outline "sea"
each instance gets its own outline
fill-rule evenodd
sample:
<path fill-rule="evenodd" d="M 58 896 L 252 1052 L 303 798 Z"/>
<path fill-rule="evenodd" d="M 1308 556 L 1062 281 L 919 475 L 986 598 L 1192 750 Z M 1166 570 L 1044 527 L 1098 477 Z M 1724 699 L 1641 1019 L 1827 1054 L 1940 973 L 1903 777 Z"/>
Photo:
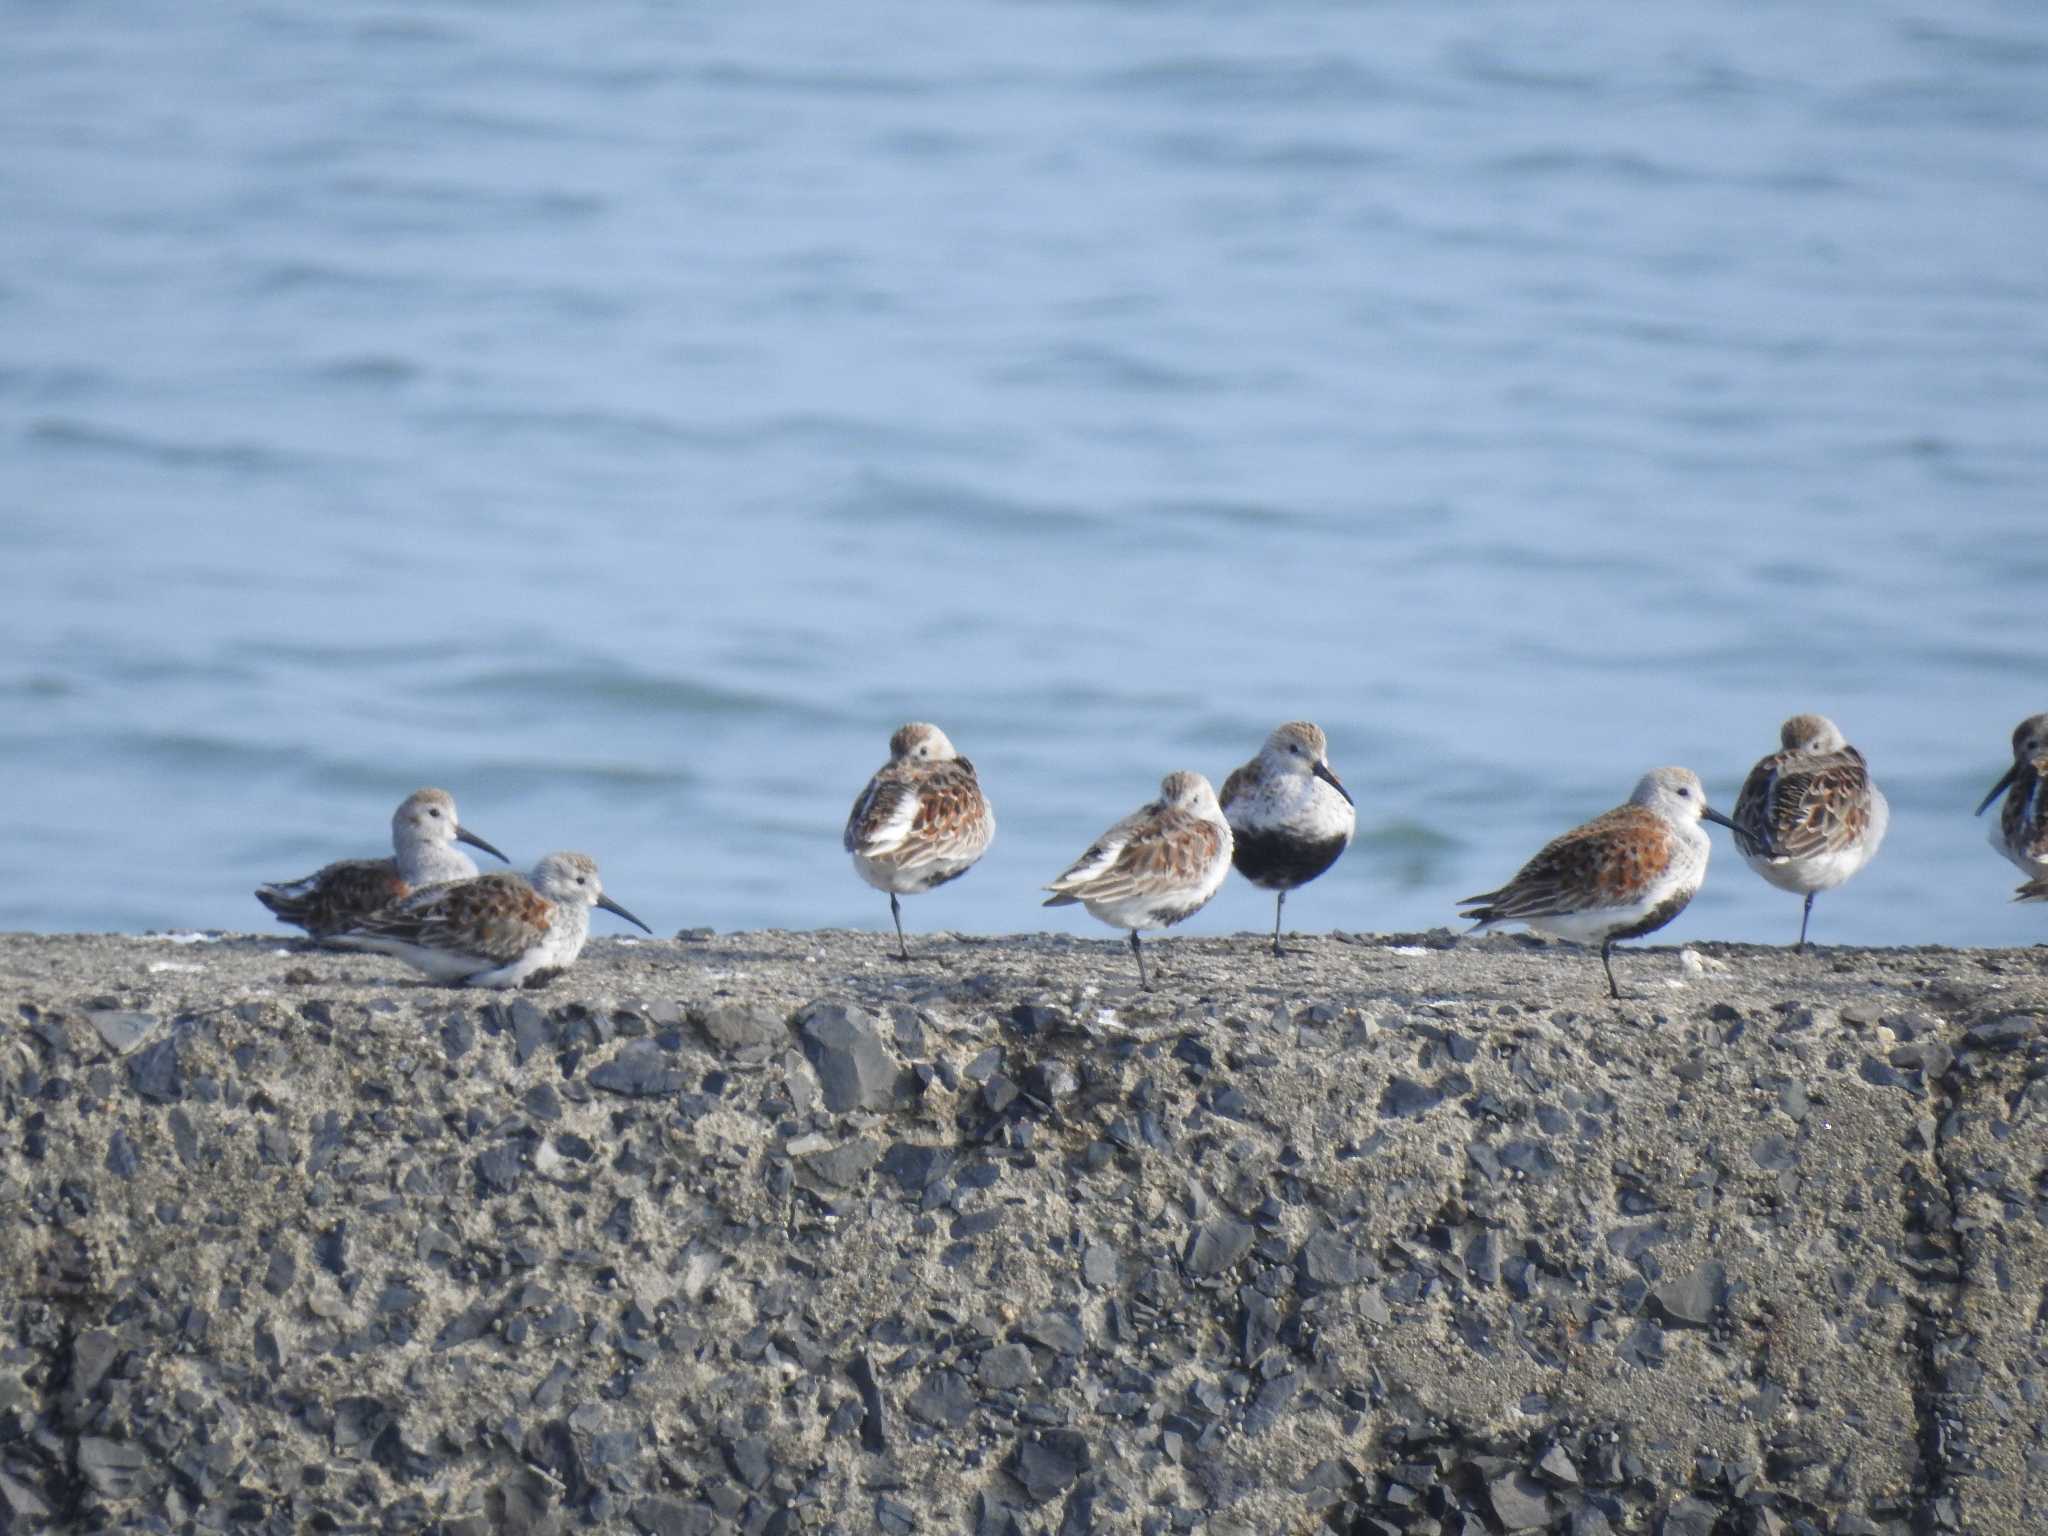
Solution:
<path fill-rule="evenodd" d="M 1426 931 L 1660 763 L 1692 766 L 1724 810 L 1789 713 L 1825 712 L 1863 749 L 1893 808 L 1883 852 L 1813 912 L 1822 945 L 2033 945 L 2048 934 L 1971 812 L 2008 764 L 2014 723 L 2048 707 L 2048 7 L 2031 0 L 1526 5 L 1497 0 L 681 4 L 636 0 L 19 4 L 0 17 L 0 929 L 276 931 L 252 887 L 385 850 L 392 807 L 428 783 L 517 862 L 574 847 L 655 930 L 889 925 L 839 846 L 844 816 L 902 721 L 937 721 L 979 768 L 1000 828 L 979 868 L 904 907 L 910 933 L 1048 930 L 1119 938 L 1038 889 L 1177 768 L 1221 778 L 1283 720 L 1317 720 L 1360 810 L 1357 844 L 1287 908 L 1300 930 Z M 1716 831 L 1706 887 L 1661 939 L 1790 942 L 1800 915 Z M 1182 932 L 1263 931 L 1273 899 L 1235 878 Z"/>

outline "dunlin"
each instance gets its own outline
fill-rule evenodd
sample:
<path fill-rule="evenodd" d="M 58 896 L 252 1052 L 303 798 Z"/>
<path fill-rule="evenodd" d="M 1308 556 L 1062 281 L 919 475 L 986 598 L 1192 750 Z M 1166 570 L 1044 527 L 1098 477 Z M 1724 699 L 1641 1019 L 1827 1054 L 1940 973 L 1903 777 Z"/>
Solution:
<path fill-rule="evenodd" d="M 477 864 L 454 845 L 459 842 L 480 848 L 503 860 L 505 856 L 487 841 L 459 824 L 454 798 L 442 789 L 422 787 L 404 800 L 393 815 L 391 826 L 395 858 L 340 860 L 296 881 L 268 883 L 257 888 L 256 897 L 282 921 L 302 927 L 317 940 L 351 929 L 362 919 L 423 886 L 477 877 Z"/>
<path fill-rule="evenodd" d="M 341 946 L 387 954 L 443 983 L 500 989 L 543 982 L 573 964 L 585 944 L 592 907 L 601 907 L 652 933 L 642 921 L 605 895 L 595 861 L 582 853 L 558 852 L 541 859 L 529 875 L 505 872 L 427 887 L 368 917 L 331 941 Z"/>
<path fill-rule="evenodd" d="M 2041 899 L 2030 887 L 2048 878 L 2048 714 L 2036 714 L 2019 723 L 2012 735 L 2013 763 L 1976 808 L 1979 816 L 2003 793 L 2005 798 L 2000 817 L 1989 827 L 1990 845 L 2029 878 L 2029 887 L 2022 887 L 2020 899 Z"/>
<path fill-rule="evenodd" d="M 1699 823 L 1702 818 L 1732 827 L 1728 818 L 1708 807 L 1701 780 L 1688 768 L 1668 767 L 1652 770 L 1638 782 L 1628 802 L 1550 841 L 1502 888 L 1463 900 L 1467 917 L 1478 920 L 1472 934 L 1511 921 L 1579 943 L 1598 942 L 1612 997 L 1621 998 L 1611 965 L 1611 947 L 1617 940 L 1638 937 L 1661 928 L 1681 912 L 1701 886 L 1711 846 Z"/>
<path fill-rule="evenodd" d="M 1781 726 L 1781 750 L 1756 762 L 1741 790 L 1731 818 L 1737 847 L 1750 867 L 1775 887 L 1804 895 L 1801 928 L 1795 951 L 1803 951 L 1815 894 L 1842 885 L 1874 857 L 1888 827 L 1888 801 L 1871 779 L 1863 754 L 1849 744 L 1832 721 L 1815 713 L 1789 717 Z"/>
<path fill-rule="evenodd" d="M 1356 817 L 1353 798 L 1329 765 L 1326 734 L 1314 723 L 1298 721 L 1281 725 L 1270 734 L 1256 758 L 1234 770 L 1224 781 L 1219 802 L 1233 833 L 1235 867 L 1251 884 L 1277 893 L 1273 953 L 1282 955 L 1281 926 L 1285 894 L 1325 873 L 1351 843 Z"/>
<path fill-rule="evenodd" d="M 843 844 L 863 880 L 888 894 L 899 942 L 899 959 L 909 959 L 901 922 L 899 895 L 922 893 L 961 876 L 986 852 L 995 832 L 994 817 L 971 762 L 958 754 L 944 732 L 934 725 L 915 721 L 901 726 L 890 738 L 890 760 L 876 772 L 854 804 L 843 833 Z"/>
<path fill-rule="evenodd" d="M 1194 914 L 1214 896 L 1231 867 L 1232 833 L 1208 780 L 1198 772 L 1170 773 L 1162 780 L 1160 798 L 1121 820 L 1098 838 L 1072 866 L 1044 888 L 1055 893 L 1042 904 L 1049 907 L 1082 903 L 1098 920 L 1130 931 L 1130 945 L 1137 960 L 1141 986 L 1150 989 L 1139 938 L 1140 928 L 1170 926 Z"/>

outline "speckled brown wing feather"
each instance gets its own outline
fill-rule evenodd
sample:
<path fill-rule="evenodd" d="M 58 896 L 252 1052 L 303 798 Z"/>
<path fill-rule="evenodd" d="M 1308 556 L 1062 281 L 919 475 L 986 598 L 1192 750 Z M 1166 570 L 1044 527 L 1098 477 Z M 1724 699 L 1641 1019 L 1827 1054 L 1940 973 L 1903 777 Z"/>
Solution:
<path fill-rule="evenodd" d="M 385 938 L 455 953 L 470 954 L 501 964 L 511 963 L 544 936 L 554 908 L 518 873 L 497 873 L 468 880 L 427 887 L 354 926 L 352 935 Z"/>
<path fill-rule="evenodd" d="M 988 808 L 972 764 L 966 758 L 935 764 L 917 787 L 919 801 L 910 839 L 924 844 L 934 851 L 945 855 L 986 840 Z"/>
<path fill-rule="evenodd" d="M 929 764 L 892 764 L 877 774 L 853 808 L 842 841 L 848 852 L 895 865 L 912 866 L 934 859 L 963 857 L 988 844 L 991 816 L 972 764 L 965 757 Z"/>
<path fill-rule="evenodd" d="M 905 802 L 914 797 L 915 791 L 902 774 L 891 771 L 899 766 L 892 763 L 876 773 L 854 802 L 844 829 L 842 841 L 845 852 L 873 856 L 877 850 L 870 847 L 878 835 L 905 815 Z"/>
<path fill-rule="evenodd" d="M 1180 810 L 1154 806 L 1121 822 L 1086 852 L 1055 885 L 1066 898 L 1112 903 L 1138 897 L 1151 891 L 1194 883 L 1223 851 L 1223 832 L 1213 823 Z M 1103 847 L 1120 832 L 1125 832 L 1123 844 L 1108 864 L 1097 873 L 1070 887 L 1064 882 L 1103 857 Z"/>
<path fill-rule="evenodd" d="M 344 932 L 408 894 L 410 888 L 399 876 L 395 858 L 338 861 L 326 866 L 313 875 L 295 882 L 260 886 L 255 895 L 279 920 L 300 926 L 317 939 Z"/>
<path fill-rule="evenodd" d="M 1504 887 L 1466 899 L 1459 904 L 1475 908 L 1464 915 L 1481 922 L 1525 919 L 1631 904 L 1665 871 L 1671 856 L 1671 832 L 1662 818 L 1643 806 L 1623 805 L 1545 844 Z"/>
<path fill-rule="evenodd" d="M 1733 813 L 1738 846 L 1745 855 L 1797 860 L 1821 854 L 1855 843 L 1869 829 L 1871 783 L 1864 758 L 1856 748 L 1850 747 L 1828 755 L 1784 751 L 1759 761 L 1746 780 Z"/>
<path fill-rule="evenodd" d="M 2044 792 L 2042 776 L 2032 764 L 2022 766 L 2001 807 L 2001 830 L 2007 847 L 2035 860 L 2048 859 L 2048 792 Z"/>

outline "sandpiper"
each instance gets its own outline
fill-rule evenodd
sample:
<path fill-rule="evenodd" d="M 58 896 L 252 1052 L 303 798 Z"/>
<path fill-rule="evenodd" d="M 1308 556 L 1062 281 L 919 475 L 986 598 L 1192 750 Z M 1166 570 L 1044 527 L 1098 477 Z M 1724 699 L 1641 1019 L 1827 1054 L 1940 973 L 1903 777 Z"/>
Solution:
<path fill-rule="evenodd" d="M 971 762 L 959 755 L 943 731 L 930 723 L 914 722 L 902 725 L 890 738 L 890 760 L 874 774 L 852 808 L 843 833 L 843 844 L 862 879 L 888 894 L 899 942 L 899 958 L 909 960 L 901 923 L 899 895 L 921 893 L 962 876 L 985 853 L 995 833 L 995 820 Z"/>
<path fill-rule="evenodd" d="M 500 989 L 545 983 L 575 962 L 585 944 L 592 906 L 603 908 L 652 933 L 643 922 L 604 894 L 597 866 L 587 854 L 560 851 L 541 859 L 527 876 L 508 871 L 424 888 L 372 915 L 331 941 L 340 946 L 391 955 L 441 983 Z"/>
<path fill-rule="evenodd" d="M 1467 917 L 1478 921 L 1471 934 L 1511 921 L 1579 943 L 1598 942 L 1612 997 L 1621 997 L 1611 966 L 1611 947 L 1618 940 L 1642 936 L 1663 927 L 1684 909 L 1703 882 L 1711 843 L 1698 823 L 1702 818 L 1732 827 L 1730 819 L 1708 807 L 1700 779 L 1686 767 L 1663 767 L 1644 775 L 1626 803 L 1550 841 L 1501 888 L 1463 900 Z"/>
<path fill-rule="evenodd" d="M 1105 831 L 1063 874 L 1043 888 L 1055 893 L 1042 904 L 1049 907 L 1083 903 L 1094 918 L 1130 931 L 1130 944 L 1138 965 L 1141 987 L 1150 989 L 1138 933 L 1141 928 L 1170 926 L 1194 914 L 1212 898 L 1226 877 L 1231 863 L 1233 835 L 1207 778 L 1198 772 L 1170 772 L 1161 782 L 1160 796 Z"/>
<path fill-rule="evenodd" d="M 1888 828 L 1889 802 L 1872 780 L 1862 753 L 1849 744 L 1832 721 L 1818 714 L 1800 714 L 1787 719 L 1781 727 L 1781 750 L 1756 762 L 1740 792 L 1732 816 L 1736 845 L 1749 866 L 1773 886 L 1805 896 L 1797 951 L 1803 951 L 1815 894 L 1842 885 L 1874 857 Z"/>
<path fill-rule="evenodd" d="M 1979 816 L 2004 792 L 2005 798 L 2000 817 L 1990 826 L 1988 839 L 1992 847 L 2028 876 L 2029 885 L 2021 888 L 2019 899 L 2041 899 L 2030 887 L 2048 879 L 2048 714 L 2038 714 L 2021 721 L 2012 734 L 2013 763 L 1976 808 Z"/>
<path fill-rule="evenodd" d="M 421 788 L 406 798 L 395 811 L 391 824 L 394 858 L 338 860 L 299 880 L 260 885 L 254 895 L 281 920 L 303 928 L 314 938 L 323 940 L 353 927 L 363 918 L 425 886 L 478 876 L 476 862 L 453 845 L 459 842 L 480 848 L 503 861 L 505 857 L 497 848 L 459 823 L 455 802 L 445 789 Z"/>
<path fill-rule="evenodd" d="M 1355 830 L 1356 813 L 1352 797 L 1329 764 L 1326 734 L 1312 722 L 1294 721 L 1275 728 L 1255 759 L 1234 770 L 1224 781 L 1219 802 L 1233 833 L 1235 869 L 1254 885 L 1277 893 L 1272 953 L 1282 956 L 1281 925 L 1285 894 L 1325 873 L 1350 844 Z"/>

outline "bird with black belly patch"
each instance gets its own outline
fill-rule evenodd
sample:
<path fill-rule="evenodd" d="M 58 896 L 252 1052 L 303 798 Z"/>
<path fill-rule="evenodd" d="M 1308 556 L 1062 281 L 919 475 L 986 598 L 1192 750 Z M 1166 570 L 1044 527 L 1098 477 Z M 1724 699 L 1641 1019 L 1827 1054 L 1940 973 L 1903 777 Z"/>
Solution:
<path fill-rule="evenodd" d="M 1510 921 L 1578 943 L 1598 943 L 1612 998 L 1621 998 L 1611 965 L 1612 944 L 1658 930 L 1678 915 L 1701 887 L 1711 845 L 1699 823 L 1703 819 L 1732 827 L 1730 819 L 1709 807 L 1699 777 L 1682 766 L 1653 769 L 1639 781 L 1627 802 L 1552 840 L 1527 862 L 1505 886 L 1461 901 L 1465 917 L 1477 920 L 1472 935 Z"/>
<path fill-rule="evenodd" d="M 1346 850 L 1354 837 L 1356 817 L 1354 800 L 1329 764 L 1326 735 L 1314 722 L 1296 721 L 1280 725 L 1270 734 L 1256 758 L 1234 770 L 1224 781 L 1219 800 L 1233 835 L 1235 869 L 1255 886 L 1277 893 L 1272 953 L 1282 956 L 1281 924 L 1286 894 L 1325 873 Z"/>

